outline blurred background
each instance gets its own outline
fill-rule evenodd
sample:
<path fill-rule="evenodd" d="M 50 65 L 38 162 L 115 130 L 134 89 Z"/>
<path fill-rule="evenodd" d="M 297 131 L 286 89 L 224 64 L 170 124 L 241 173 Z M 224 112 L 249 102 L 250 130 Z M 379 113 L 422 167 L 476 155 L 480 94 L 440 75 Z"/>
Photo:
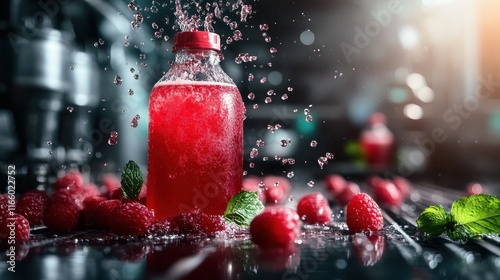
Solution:
<path fill-rule="evenodd" d="M 230 10 L 238 1 L 213 1 L 225 8 L 223 17 L 215 19 L 214 30 L 222 36 L 224 60 L 221 65 L 237 84 L 247 108 L 245 124 L 245 169 L 249 175 L 281 174 L 298 181 L 321 180 L 326 174 L 337 173 L 361 178 L 374 173 L 431 182 L 452 188 L 462 188 L 471 180 L 493 185 L 499 178 L 500 150 L 500 36 L 498 32 L 500 5 L 497 1 L 436 0 L 276 1 L 243 1 L 252 7 L 252 13 L 246 21 L 241 21 L 240 9 Z M 16 164 L 18 191 L 43 186 L 60 172 L 77 167 L 93 178 L 107 172 L 117 172 L 129 160 L 135 160 L 145 168 L 147 153 L 147 103 L 150 90 L 169 66 L 173 36 L 176 32 L 173 2 L 168 1 L 80 0 L 6 0 L 0 11 L 0 155 L 1 172 L 4 177 L 9 164 Z M 193 11 L 207 9 L 206 1 L 190 1 L 185 8 Z M 251 148 L 258 148 L 258 157 L 250 158 Z M 264 140 L 264 148 L 256 144 L 257 140 Z"/>

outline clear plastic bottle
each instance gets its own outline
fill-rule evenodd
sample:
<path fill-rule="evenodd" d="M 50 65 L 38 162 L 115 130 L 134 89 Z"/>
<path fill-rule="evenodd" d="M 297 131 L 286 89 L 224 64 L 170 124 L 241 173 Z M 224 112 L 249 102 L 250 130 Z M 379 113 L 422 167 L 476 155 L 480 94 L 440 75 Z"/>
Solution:
<path fill-rule="evenodd" d="M 210 215 L 223 215 L 229 199 L 241 190 L 243 167 L 243 122 L 245 110 L 240 93 L 230 77 L 220 68 L 220 38 L 218 34 L 202 31 L 188 31 L 175 34 L 173 50 L 175 54 L 175 61 L 168 72 L 159 80 L 152 90 L 149 102 L 148 166 L 147 185 L 148 189 L 147 200 L 148 207 L 155 210 L 157 218 L 167 218 L 182 213 L 200 211 Z"/>

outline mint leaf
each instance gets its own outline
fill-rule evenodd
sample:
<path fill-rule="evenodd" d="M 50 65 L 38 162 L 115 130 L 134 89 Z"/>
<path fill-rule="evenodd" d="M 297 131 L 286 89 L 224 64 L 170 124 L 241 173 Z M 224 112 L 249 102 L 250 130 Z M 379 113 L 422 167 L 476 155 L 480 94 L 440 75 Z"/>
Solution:
<path fill-rule="evenodd" d="M 256 191 L 248 192 L 250 191 L 241 191 L 230 199 L 225 212 L 224 217 L 227 221 L 232 222 L 239 226 L 248 226 L 254 217 L 261 212 L 264 208 L 263 204 L 259 199 Z"/>
<path fill-rule="evenodd" d="M 144 179 L 139 167 L 134 161 L 130 160 L 125 166 L 122 173 L 121 178 L 121 186 L 124 198 L 134 199 L 138 197 L 141 190 Z"/>
<path fill-rule="evenodd" d="M 482 194 L 468 197 L 463 197 L 453 203 L 451 207 L 451 214 L 455 222 L 454 229 L 448 233 L 451 238 L 460 241 L 466 241 L 469 239 L 480 237 L 484 235 L 495 234 L 500 234 L 500 199 L 492 195 Z"/>
<path fill-rule="evenodd" d="M 441 206 L 434 205 L 429 207 L 422 212 L 420 216 L 417 220 L 417 224 L 420 231 L 424 232 L 430 236 L 428 237 L 434 237 L 438 236 L 446 231 L 449 227 L 453 225 L 452 216 Z"/>

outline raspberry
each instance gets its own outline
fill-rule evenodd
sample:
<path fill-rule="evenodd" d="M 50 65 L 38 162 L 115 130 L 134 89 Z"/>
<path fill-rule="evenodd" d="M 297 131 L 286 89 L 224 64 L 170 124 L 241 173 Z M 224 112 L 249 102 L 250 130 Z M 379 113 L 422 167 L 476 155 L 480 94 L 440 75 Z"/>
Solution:
<path fill-rule="evenodd" d="M 281 204 L 286 201 L 287 197 L 289 194 L 291 186 L 287 178 L 276 176 L 267 176 L 263 178 L 263 183 L 265 187 L 264 193 L 266 200 L 266 204 Z"/>
<path fill-rule="evenodd" d="M 326 189 L 334 200 L 345 188 L 346 186 L 346 181 L 341 175 L 333 174 L 334 175 L 330 175 L 325 178 L 325 185 Z"/>
<path fill-rule="evenodd" d="M 382 204 L 389 206 L 400 206 L 403 201 L 403 196 L 392 182 L 388 180 L 383 179 L 379 180 L 373 189 L 373 193 L 375 200 Z"/>
<path fill-rule="evenodd" d="M 260 189 L 260 184 L 261 180 L 258 177 L 254 176 L 249 176 L 243 179 L 242 190 L 249 191 L 256 191 L 260 201 L 264 203 L 265 203 L 265 196 L 261 188 Z"/>
<path fill-rule="evenodd" d="M 41 225 L 43 218 L 43 214 L 49 202 L 48 196 L 45 192 L 37 191 L 31 191 L 22 195 L 19 200 L 16 207 L 16 213 L 23 215 L 29 222 L 31 226 Z"/>
<path fill-rule="evenodd" d="M 10 226 L 15 223 L 14 235 L 15 233 L 15 240 L 20 242 L 24 242 L 30 239 L 30 225 L 27 219 L 23 216 L 14 212 L 13 215 L 4 216 L 4 219 L 0 223 L 0 240 L 5 241 L 11 236 L 11 230 Z"/>
<path fill-rule="evenodd" d="M 299 216 L 294 210 L 278 206 L 272 206 L 267 208 L 254 218 L 250 224 L 250 232 L 252 241 L 259 246 L 263 248 L 281 248 L 290 246 L 300 234 L 299 221 Z"/>
<path fill-rule="evenodd" d="M 380 230 L 383 226 L 383 219 L 381 210 L 377 203 L 366 193 L 358 193 L 351 199 L 347 206 L 346 213 L 346 221 L 349 228 L 351 232 L 376 231 Z"/>
<path fill-rule="evenodd" d="M 103 229 L 107 229 L 111 228 L 113 217 L 113 212 L 118 206 L 122 204 L 121 200 L 113 199 L 109 199 L 111 200 L 106 200 L 100 203 L 95 210 L 93 218 L 94 223 L 97 228 Z"/>
<path fill-rule="evenodd" d="M 50 204 L 60 203 L 65 204 L 71 204 L 78 210 L 82 210 L 83 208 L 83 201 L 84 199 L 81 193 L 77 191 L 68 189 L 61 189 L 61 190 L 54 192 L 50 198 Z"/>
<path fill-rule="evenodd" d="M 182 213 L 175 216 L 170 220 L 170 226 L 173 232 L 177 234 L 203 234 L 212 235 L 219 231 L 225 230 L 225 222 L 221 215 L 208 215 L 198 210 L 194 212 L 188 213 Z"/>
<path fill-rule="evenodd" d="M 143 205 L 137 202 L 130 202 L 119 205 L 113 212 L 112 217 L 112 232 L 118 235 L 144 235 L 154 222 L 154 212 Z"/>
<path fill-rule="evenodd" d="M 121 189 L 121 185 L 120 181 L 115 175 L 111 174 L 107 174 L 103 176 L 102 180 L 102 184 L 104 187 L 104 195 L 109 198 L 111 198 L 111 194 L 117 189 Z"/>
<path fill-rule="evenodd" d="M 44 213 L 43 222 L 51 232 L 56 233 L 60 233 L 72 231 L 78 228 L 80 221 L 80 211 L 71 203 L 55 202 L 49 204 L 46 209 Z"/>
<path fill-rule="evenodd" d="M 308 194 L 301 198 L 297 206 L 297 212 L 300 218 L 307 223 L 312 224 L 325 224 L 329 223 L 331 218 L 332 212 L 327 200 L 321 193 L 316 192 Z"/>
<path fill-rule="evenodd" d="M 392 182 L 396 187 L 404 198 L 409 196 L 412 190 L 412 185 L 410 181 L 402 177 L 398 176 L 394 177 L 396 178 L 393 178 Z"/>
<path fill-rule="evenodd" d="M 101 196 L 92 196 L 94 197 L 89 197 L 84 200 L 83 203 L 83 208 L 84 222 L 86 225 L 95 223 L 94 222 L 94 214 L 96 210 L 100 203 L 106 200 L 107 199 Z"/>
<path fill-rule="evenodd" d="M 336 200 L 340 205 L 344 206 L 348 204 L 352 197 L 356 194 L 360 192 L 360 188 L 359 185 L 353 182 L 348 181 L 346 184 L 345 188 L 340 192 L 336 198 Z"/>
<path fill-rule="evenodd" d="M 381 177 L 373 175 L 374 176 L 371 176 L 367 179 L 366 184 L 369 187 L 367 188 L 373 189 L 377 184 L 380 180 L 383 180 Z"/>
<path fill-rule="evenodd" d="M 53 186 L 54 186 L 54 190 L 57 191 L 62 189 L 66 189 L 79 188 L 83 186 L 83 179 L 82 175 L 79 171 L 75 170 L 69 172 L 58 178 L 57 179 Z"/>

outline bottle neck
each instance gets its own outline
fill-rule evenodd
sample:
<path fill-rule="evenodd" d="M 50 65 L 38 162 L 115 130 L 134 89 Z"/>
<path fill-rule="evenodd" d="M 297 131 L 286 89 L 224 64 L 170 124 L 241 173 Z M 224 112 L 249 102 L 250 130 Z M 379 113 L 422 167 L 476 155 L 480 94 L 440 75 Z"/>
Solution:
<path fill-rule="evenodd" d="M 184 50 L 180 50 L 175 53 L 175 64 L 180 65 L 195 65 L 201 67 L 206 67 L 215 66 L 219 65 L 220 59 L 219 52 L 212 50 L 191 50 L 188 49 Z"/>

